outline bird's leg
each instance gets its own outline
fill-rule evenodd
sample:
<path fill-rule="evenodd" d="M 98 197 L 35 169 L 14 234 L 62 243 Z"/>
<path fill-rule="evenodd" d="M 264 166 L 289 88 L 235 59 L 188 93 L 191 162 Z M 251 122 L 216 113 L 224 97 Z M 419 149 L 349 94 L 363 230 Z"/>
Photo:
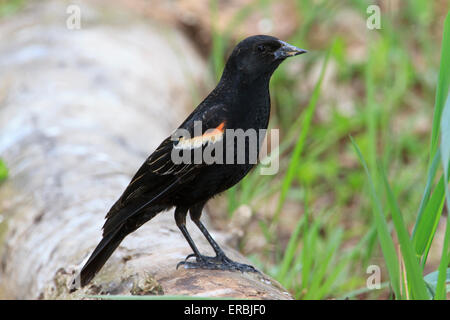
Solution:
<path fill-rule="evenodd" d="M 219 258 L 225 257 L 226 259 L 226 256 L 222 249 L 220 247 L 215 241 L 209 233 L 206 228 L 200 220 L 199 219 L 197 220 L 193 220 L 194 222 L 203 234 L 215 252 L 216 253 L 216 257 Z"/>
<path fill-rule="evenodd" d="M 194 253 L 195 256 L 201 256 L 200 252 L 199 251 L 191 237 L 188 232 L 186 228 L 186 217 L 188 209 L 183 207 L 177 207 L 174 214 L 176 223 L 178 227 L 189 244 Z M 177 263 L 177 269 L 182 263 L 183 265 L 184 261 Z"/>
<path fill-rule="evenodd" d="M 192 220 L 197 226 L 203 234 L 217 255 L 214 257 L 205 256 L 195 253 L 188 256 L 183 264 L 188 268 L 216 269 L 223 270 L 238 270 L 242 272 L 258 272 L 255 268 L 249 265 L 238 263 L 228 258 L 220 247 L 207 230 L 206 228 L 200 220 L 201 215 L 204 203 L 197 205 L 190 208 L 190 215 Z M 188 259 L 193 256 L 197 257 L 196 258 L 197 262 L 187 262 L 187 258 Z"/>

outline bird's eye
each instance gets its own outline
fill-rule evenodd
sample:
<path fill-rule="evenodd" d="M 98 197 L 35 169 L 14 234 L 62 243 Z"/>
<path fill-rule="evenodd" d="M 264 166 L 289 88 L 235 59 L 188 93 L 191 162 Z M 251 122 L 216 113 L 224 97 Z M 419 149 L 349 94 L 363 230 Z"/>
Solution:
<path fill-rule="evenodd" d="M 257 49 L 259 52 L 264 52 L 266 49 L 264 45 L 259 45 L 258 44 Z"/>

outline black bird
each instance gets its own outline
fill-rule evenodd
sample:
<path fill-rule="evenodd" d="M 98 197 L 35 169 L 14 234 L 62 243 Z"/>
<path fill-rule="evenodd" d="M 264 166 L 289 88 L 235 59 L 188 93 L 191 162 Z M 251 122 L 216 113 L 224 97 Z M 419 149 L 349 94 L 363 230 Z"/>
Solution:
<path fill-rule="evenodd" d="M 218 85 L 178 128 L 178 133 L 184 129 L 185 135 L 174 134 L 163 141 L 141 166 L 121 196 L 106 215 L 106 221 L 103 227 L 103 237 L 86 263 L 74 283 L 84 286 L 90 282 L 125 237 L 164 210 L 175 207 L 175 222 L 194 252 L 176 266 L 183 265 L 187 268 L 199 268 L 255 272 L 254 267 L 235 262 L 227 257 L 205 228 L 200 219 L 204 205 L 209 199 L 233 186 L 243 178 L 256 163 L 250 161 L 251 142 L 247 139 L 243 145 L 239 145 L 236 139 L 227 138 L 228 129 L 256 130 L 267 129 L 270 111 L 269 83 L 271 76 L 282 61 L 289 57 L 307 52 L 271 36 L 258 35 L 246 38 L 236 46 L 229 57 Z M 185 223 L 188 210 L 192 220 L 202 232 L 216 253 L 216 257 L 209 257 L 201 254 L 188 233 Z M 204 151 L 208 148 L 215 147 L 211 155 L 219 155 L 222 149 L 223 160 L 227 154 L 233 155 L 226 161 L 207 162 L 204 158 L 199 161 L 174 161 L 174 154 L 191 155 L 199 151 Z M 264 137 L 258 135 L 255 148 L 257 155 Z M 237 161 L 239 153 L 244 154 L 244 161 Z M 196 262 L 187 260 L 195 256 Z"/>

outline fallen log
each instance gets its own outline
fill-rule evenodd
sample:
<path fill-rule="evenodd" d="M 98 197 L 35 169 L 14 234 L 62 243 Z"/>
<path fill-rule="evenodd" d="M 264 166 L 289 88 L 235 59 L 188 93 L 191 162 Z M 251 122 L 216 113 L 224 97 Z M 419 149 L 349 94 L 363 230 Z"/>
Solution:
<path fill-rule="evenodd" d="M 142 295 L 154 294 L 269 299 L 291 299 L 289 293 L 267 275 L 204 270 L 175 269 L 176 264 L 191 252 L 174 222 L 172 211 L 161 214 L 126 238 L 91 284 L 82 290 L 69 294 L 69 283 L 100 239 L 104 215 L 124 189 L 133 174 L 146 157 L 176 126 L 194 104 L 190 89 L 206 76 L 205 65 L 185 37 L 176 31 L 128 17 L 121 10 L 103 7 L 84 4 L 79 7 L 82 17 L 80 29 L 68 29 L 65 22 L 68 1 L 38 1 L 9 19 L 0 22 L 0 155 L 9 167 L 9 179 L 0 186 L 0 297 L 10 299 L 77 299 L 97 294 Z M 211 254 L 208 244 L 192 223 L 187 225 L 201 251 Z M 236 250 L 223 246 L 229 257 L 238 261 L 247 262 Z M 225 235 L 211 231 L 218 242 L 223 243 Z"/>

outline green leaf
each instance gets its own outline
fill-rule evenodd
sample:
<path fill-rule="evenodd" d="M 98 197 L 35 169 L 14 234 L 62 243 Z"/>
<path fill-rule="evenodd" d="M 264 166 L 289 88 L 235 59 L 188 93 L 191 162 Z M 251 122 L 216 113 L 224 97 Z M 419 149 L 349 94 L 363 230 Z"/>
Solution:
<path fill-rule="evenodd" d="M 425 207 L 424 212 L 420 220 L 417 222 L 416 231 L 412 240 L 415 248 L 416 254 L 419 256 L 423 256 L 423 260 L 422 264 L 424 265 L 426 261 L 426 256 L 429 249 L 442 213 L 445 196 L 445 187 L 443 177 L 442 175 L 430 199 Z"/>
<path fill-rule="evenodd" d="M 367 176 L 370 188 L 370 193 L 373 205 L 373 210 L 379 242 L 385 259 L 392 287 L 396 297 L 398 298 L 402 297 L 400 289 L 400 282 L 399 265 L 394 243 L 390 234 L 381 203 L 374 186 L 373 180 L 367 166 L 367 164 L 358 146 L 350 135 L 351 141 L 360 161 L 363 166 Z"/>
<path fill-rule="evenodd" d="M 447 213 L 450 209 L 450 193 L 448 183 L 449 179 L 450 151 L 450 96 L 449 94 L 445 108 L 442 115 L 441 124 L 441 132 L 442 136 L 441 145 L 442 162 L 444 170 L 445 184 L 445 191 L 447 203 Z M 438 268 L 439 272 L 438 277 L 438 281 L 436 287 L 436 292 L 435 299 L 445 299 L 446 297 L 445 282 L 448 282 L 448 270 L 447 273 L 447 277 L 445 277 L 445 271 L 450 262 L 450 252 L 449 248 L 450 236 L 450 219 L 447 214 L 447 222 L 442 251 L 441 260 Z M 449 17 L 447 17 L 446 23 L 449 24 Z M 450 37 L 450 33 L 446 35 Z"/>
<path fill-rule="evenodd" d="M 438 149 L 430 166 L 428 170 L 426 186 L 420 203 L 418 212 L 415 225 L 414 226 L 412 234 L 412 238 L 414 238 L 417 232 L 417 228 L 420 224 L 421 219 L 423 218 L 423 214 L 426 206 L 428 202 L 431 191 L 438 167 L 439 167 L 441 154 L 439 149 Z"/>
<path fill-rule="evenodd" d="M 0 181 L 2 181 L 6 179 L 8 175 L 8 170 L 5 163 L 0 159 Z"/>
<path fill-rule="evenodd" d="M 447 201 L 447 211 L 450 210 L 450 193 L 448 185 L 449 178 L 450 152 L 450 94 L 447 98 L 447 102 L 444 110 L 442 114 L 441 125 L 441 132 L 442 138 L 441 143 L 442 165 L 444 167 L 445 187 L 445 193 Z M 447 215 L 447 226 L 445 231 L 444 242 L 442 249 L 441 261 L 438 268 L 439 272 L 438 283 L 437 281 L 435 299 L 445 299 L 446 296 L 445 291 L 445 280 L 446 278 L 448 283 L 448 270 L 447 273 L 447 277 L 445 277 L 444 273 L 450 262 L 450 253 L 449 249 L 450 235 L 450 219 Z"/>
<path fill-rule="evenodd" d="M 388 203 L 391 210 L 392 219 L 395 227 L 400 245 L 401 251 L 405 266 L 407 277 L 408 288 L 412 296 L 412 298 L 421 300 L 430 299 L 424 281 L 423 282 L 422 270 L 417 259 L 405 224 L 401 213 L 394 195 L 391 189 L 384 170 L 381 165 L 380 169 L 388 199 Z"/>
<path fill-rule="evenodd" d="M 278 273 L 277 278 L 283 285 L 287 274 L 292 265 L 293 259 L 294 261 L 295 252 L 297 248 L 299 243 L 298 238 L 299 240 L 300 232 L 304 223 L 306 215 L 304 215 L 303 218 L 298 221 L 293 233 L 290 238 L 284 254 L 283 259 L 281 263 L 281 267 Z"/>
<path fill-rule="evenodd" d="M 441 54 L 441 61 L 438 80 L 438 86 L 436 91 L 435 106 L 435 112 L 433 120 L 431 150 L 430 159 L 437 150 L 439 132 L 441 132 L 441 148 L 440 146 L 443 168 L 444 168 L 443 183 L 445 191 L 445 198 L 447 202 L 447 211 L 450 210 L 450 194 L 448 186 L 449 176 L 450 140 L 450 104 L 449 99 L 450 77 L 450 11 L 445 18 Z M 450 243 L 450 219 L 447 215 L 447 222 L 442 251 L 441 260 L 438 269 L 438 279 L 436 287 L 435 299 L 446 299 L 445 287 L 446 271 L 450 262 L 449 241 Z M 445 104 L 445 98 L 447 102 Z"/>
<path fill-rule="evenodd" d="M 432 130 L 431 145 L 430 158 L 430 162 L 436 152 L 438 148 L 439 136 L 441 120 L 441 115 L 443 111 L 445 102 L 447 98 L 449 92 L 450 84 L 450 11 L 446 17 L 444 25 L 441 54 L 441 59 L 438 80 L 438 84 L 436 92 L 434 113 Z"/>
<path fill-rule="evenodd" d="M 446 105 L 442 115 L 441 124 L 441 154 L 442 164 L 444 169 L 445 183 L 448 186 L 448 182 L 450 177 L 449 167 L 450 165 L 450 95 L 448 95 Z M 448 193 L 448 187 L 446 189 L 447 199 L 447 208 L 450 209 L 450 197 Z"/>
<path fill-rule="evenodd" d="M 437 300 L 446 300 L 445 284 L 448 280 L 448 275 L 446 278 L 446 270 L 450 263 L 450 254 L 449 250 L 450 236 L 450 218 L 447 218 L 447 223 L 442 251 L 441 260 L 438 269 L 438 279 L 436 287 L 436 293 L 434 298 Z"/>

